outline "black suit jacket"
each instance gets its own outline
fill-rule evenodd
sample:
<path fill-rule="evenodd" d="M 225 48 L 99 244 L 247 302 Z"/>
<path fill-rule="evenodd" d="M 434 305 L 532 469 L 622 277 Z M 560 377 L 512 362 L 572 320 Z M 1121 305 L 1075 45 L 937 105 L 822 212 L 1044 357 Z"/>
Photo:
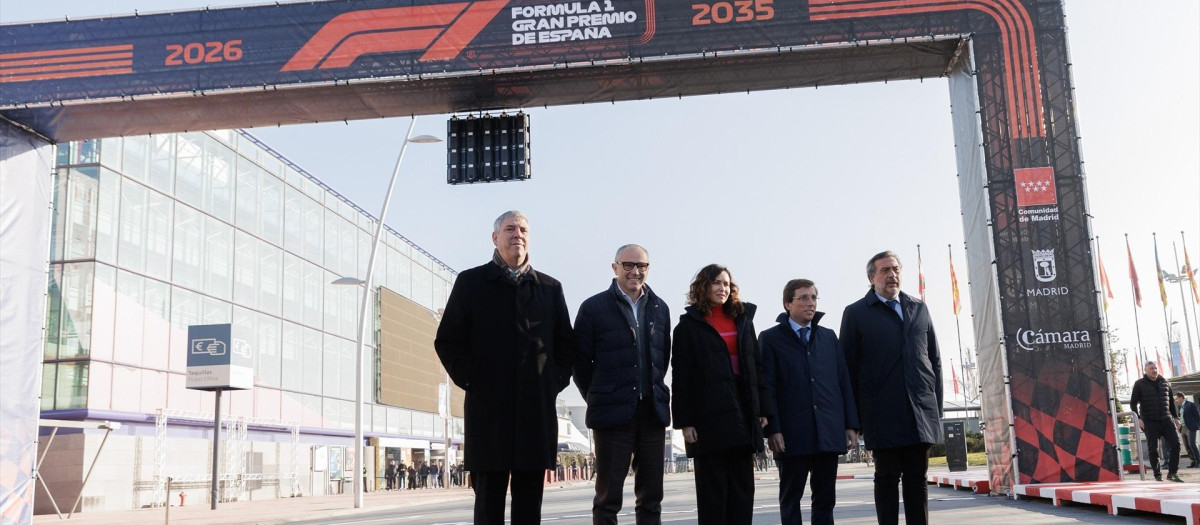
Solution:
<path fill-rule="evenodd" d="M 497 264 L 489 263 L 461 272 L 454 284 L 434 343 L 438 355 L 454 383 L 465 390 L 465 423 L 466 468 L 473 471 L 534 470 L 552 468 L 555 463 L 558 430 L 555 401 L 557 394 L 568 385 L 574 352 L 574 338 L 561 284 L 552 277 L 531 269 L 517 284 L 511 281 Z"/>
<path fill-rule="evenodd" d="M 942 442 L 941 420 L 943 399 L 941 365 L 936 336 L 927 307 L 923 302 L 902 292 L 899 297 L 904 317 L 902 322 L 891 307 L 880 301 L 872 288 L 864 297 L 845 308 L 839 335 L 854 390 L 865 442 L 868 449 L 892 448 L 922 443 L 933 444 Z"/>

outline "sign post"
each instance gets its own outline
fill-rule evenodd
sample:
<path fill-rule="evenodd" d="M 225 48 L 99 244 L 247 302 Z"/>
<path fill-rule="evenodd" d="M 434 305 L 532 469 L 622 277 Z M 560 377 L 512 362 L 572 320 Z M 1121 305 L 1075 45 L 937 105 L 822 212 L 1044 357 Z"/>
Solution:
<path fill-rule="evenodd" d="M 230 324 L 191 325 L 188 330 L 189 338 L 188 347 L 186 388 L 200 390 L 211 391 L 215 393 L 211 490 L 211 509 L 216 511 L 219 499 L 219 454 L 221 410 L 221 396 L 223 390 L 244 390 L 253 388 L 253 349 L 248 339 Z"/>

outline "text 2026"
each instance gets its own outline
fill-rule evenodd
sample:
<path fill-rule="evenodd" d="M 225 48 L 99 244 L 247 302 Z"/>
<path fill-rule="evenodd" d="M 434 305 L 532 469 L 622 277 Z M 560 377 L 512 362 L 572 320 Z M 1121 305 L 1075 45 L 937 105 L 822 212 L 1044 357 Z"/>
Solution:
<path fill-rule="evenodd" d="M 197 42 L 185 44 L 170 44 L 165 47 L 168 53 L 164 63 L 167 66 L 177 66 L 187 64 L 194 64 L 211 63 L 240 60 L 243 56 L 242 39 L 223 42 L 215 41 L 201 43 Z"/>

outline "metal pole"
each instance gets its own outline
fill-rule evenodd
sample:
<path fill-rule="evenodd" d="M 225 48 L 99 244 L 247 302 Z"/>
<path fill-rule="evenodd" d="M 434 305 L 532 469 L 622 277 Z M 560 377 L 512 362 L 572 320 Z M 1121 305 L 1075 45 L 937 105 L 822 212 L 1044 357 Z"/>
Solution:
<path fill-rule="evenodd" d="M 1134 440 L 1131 444 L 1131 457 L 1132 455 L 1132 449 L 1136 449 L 1138 453 L 1138 464 L 1139 462 L 1141 480 L 1145 482 L 1145 464 L 1141 456 L 1140 452 L 1141 430 L 1139 424 L 1139 417 L 1135 412 L 1129 411 L 1117 414 L 1118 417 L 1127 416 L 1132 417 L 1133 421 L 1132 426 L 1134 430 Z"/>
<path fill-rule="evenodd" d="M 1102 343 L 1102 349 L 1104 353 L 1105 365 L 1108 371 L 1107 378 L 1109 394 L 1109 411 L 1113 414 L 1112 425 L 1114 436 L 1119 436 L 1119 417 L 1116 410 L 1118 393 L 1117 389 L 1116 372 L 1110 346 L 1110 328 L 1107 316 L 1107 305 L 1105 296 L 1107 292 L 1103 282 L 1100 291 L 1100 300 L 1102 307 L 1101 318 L 1104 337 Z M 1099 236 L 1095 237 L 1097 259 L 1099 262 Z M 1095 272 L 1097 276 L 1100 274 Z M 1123 471 L 1121 477 L 1123 478 Z"/>
<path fill-rule="evenodd" d="M 1164 323 L 1167 339 L 1167 345 L 1168 355 L 1166 360 L 1171 369 L 1172 376 L 1175 376 L 1174 366 L 1171 365 L 1173 358 L 1171 352 L 1171 337 L 1168 310 L 1165 293 L 1165 285 L 1161 284 L 1164 277 L 1160 272 L 1161 270 L 1158 258 L 1156 234 L 1152 232 L 1155 253 L 1156 265 L 1156 277 L 1159 284 L 1160 299 L 1163 304 Z M 1163 363 L 1158 363 L 1160 370 L 1162 369 Z"/>
<path fill-rule="evenodd" d="M 215 392 L 215 402 L 213 432 L 213 444 L 211 486 L 211 510 L 216 510 L 218 505 L 219 493 L 219 447 L 220 439 L 221 399 L 222 390 L 218 388 Z M 169 494 L 168 492 L 167 501 L 169 506 Z"/>
<path fill-rule="evenodd" d="M 1137 336 L 1138 350 L 1140 358 L 1139 367 L 1140 369 L 1148 359 L 1142 346 L 1140 335 L 1140 325 L 1138 321 L 1137 309 L 1139 308 L 1138 302 L 1137 283 L 1131 280 L 1131 296 L 1133 299 L 1132 303 L 1135 322 L 1135 332 Z M 1125 234 L 1125 238 L 1127 245 L 1127 253 L 1128 251 L 1128 234 Z M 1130 261 L 1130 265 L 1132 268 L 1133 263 L 1131 258 Z"/>
<path fill-rule="evenodd" d="M 1188 339 L 1188 351 L 1186 355 L 1180 354 L 1185 363 L 1180 363 L 1188 368 L 1190 372 L 1195 372 L 1194 364 L 1191 359 L 1194 351 L 1190 321 L 1187 310 L 1187 298 L 1184 291 L 1183 282 L 1186 278 L 1186 272 L 1177 276 L 1175 280 L 1178 285 L 1181 299 L 1181 308 L 1184 318 L 1184 324 Z M 1178 248 L 1173 240 L 1172 244 L 1175 262 L 1175 267 L 1180 267 L 1178 256 Z"/>
<path fill-rule="evenodd" d="M 353 478 L 354 508 L 363 508 L 363 489 L 362 482 L 364 443 L 362 414 L 364 406 L 363 397 L 364 382 L 363 377 L 363 356 L 365 352 L 365 333 L 367 326 L 367 311 L 372 292 L 372 277 L 381 236 L 395 185 L 416 121 L 415 115 L 411 121 L 400 152 L 397 158 L 375 231 L 363 285 L 363 294 L 359 313 L 358 348 L 355 359 L 355 382 L 354 447 L 355 453 Z"/>
<path fill-rule="evenodd" d="M 1196 304 L 1196 300 L 1184 302 L 1191 302 L 1192 314 L 1192 320 L 1195 325 L 1198 337 L 1200 337 L 1200 315 L 1197 315 Z M 1181 230 L 1181 240 L 1185 253 L 1185 262 L 1184 267 L 1188 266 L 1189 261 L 1187 256 L 1186 247 L 1186 238 L 1184 232 Z M 1195 357 L 1200 356 L 1200 349 L 1197 349 L 1194 353 L 1192 363 L 1194 367 L 1196 365 Z M 1186 268 L 1183 272 L 1183 277 L 1188 278 L 1190 287 L 1191 283 L 1191 279 L 1187 277 L 1188 273 Z"/>
<path fill-rule="evenodd" d="M 40 468 L 59 429 L 56 425 L 53 429 L 40 458 L 39 458 L 35 467 L 34 476 L 39 482 L 45 491 L 49 500 L 50 500 L 55 511 L 59 518 L 63 518 L 60 510 L 53 496 L 40 473 Z"/>
<path fill-rule="evenodd" d="M 170 494 L 171 490 L 171 486 L 172 478 L 168 477 L 166 481 L 166 496 L 164 499 L 165 515 L 165 519 L 164 524 L 169 525 Z"/>
<path fill-rule="evenodd" d="M 965 366 L 963 360 L 963 353 L 961 339 L 961 331 L 958 312 L 955 311 L 956 333 L 958 346 L 960 374 L 959 375 L 960 379 L 965 377 Z M 967 395 L 965 385 L 963 386 L 963 406 L 965 407 L 967 403 Z M 949 255 L 952 260 L 952 244 L 947 245 Z M 967 422 L 964 419 L 964 428 Z"/>
<path fill-rule="evenodd" d="M 103 449 L 108 437 L 111 432 L 111 427 L 106 432 L 103 438 L 95 456 L 86 474 L 80 489 L 80 491 L 67 517 L 69 519 L 71 518 L 83 496 L 85 488 Z"/>
<path fill-rule="evenodd" d="M 450 399 L 452 392 L 451 380 L 447 370 L 445 371 L 446 391 L 446 418 L 444 418 L 444 423 L 445 429 L 444 433 L 445 441 L 444 461 L 442 469 L 444 488 L 450 489 L 451 485 L 449 473 L 450 461 L 450 450 L 452 445 L 451 424 L 450 424 L 452 417 L 451 411 L 452 405 Z"/>

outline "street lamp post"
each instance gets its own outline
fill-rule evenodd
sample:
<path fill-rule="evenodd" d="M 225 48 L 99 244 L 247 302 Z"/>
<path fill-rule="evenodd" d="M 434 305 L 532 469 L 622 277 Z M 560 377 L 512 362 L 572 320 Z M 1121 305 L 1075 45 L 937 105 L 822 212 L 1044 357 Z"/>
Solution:
<path fill-rule="evenodd" d="M 448 370 L 444 368 L 444 387 L 439 386 L 439 415 L 443 418 L 444 442 L 444 461 L 441 471 L 444 489 L 451 489 L 451 478 L 449 474 L 450 462 L 450 452 L 452 445 L 452 421 L 451 403 L 452 385 Z M 444 307 L 429 313 L 439 325 L 444 315 Z"/>
<path fill-rule="evenodd" d="M 362 415 L 364 406 L 363 397 L 363 357 L 365 350 L 365 333 L 367 325 L 367 312 L 371 296 L 371 286 L 376 256 L 393 192 L 404 157 L 409 143 L 426 143 L 441 142 L 439 138 L 427 135 L 412 136 L 416 120 L 415 115 L 411 121 L 399 154 L 397 158 L 374 234 L 371 250 L 364 278 L 342 277 L 330 283 L 337 285 L 359 285 L 363 287 L 361 304 L 359 312 L 358 347 L 355 358 L 355 370 L 354 469 L 352 474 L 354 498 L 354 508 L 363 508 L 364 474 L 363 456 L 364 452 Z"/>

